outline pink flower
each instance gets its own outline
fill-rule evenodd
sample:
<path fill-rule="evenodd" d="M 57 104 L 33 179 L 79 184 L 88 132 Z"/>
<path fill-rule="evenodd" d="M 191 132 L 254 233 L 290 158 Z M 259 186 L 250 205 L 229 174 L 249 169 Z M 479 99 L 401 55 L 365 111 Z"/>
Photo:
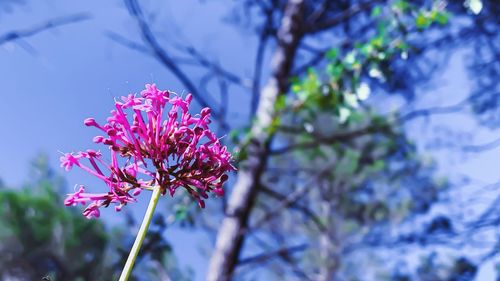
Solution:
<path fill-rule="evenodd" d="M 78 158 L 80 157 L 74 155 L 70 153 L 67 153 L 60 157 L 61 167 L 64 167 L 66 171 L 69 171 L 73 166 L 74 165 L 79 165 Z"/>
<path fill-rule="evenodd" d="M 167 91 L 159 91 L 154 84 L 147 85 L 139 97 L 131 94 L 123 97 L 115 102 L 115 108 L 104 125 L 100 125 L 92 118 L 85 119 L 84 125 L 98 128 L 104 134 L 94 137 L 93 141 L 107 146 L 110 154 L 110 163 L 103 160 L 100 152 L 92 150 L 75 153 L 66 153 L 61 158 L 61 167 L 70 170 L 74 165 L 100 179 L 107 185 L 108 189 L 105 193 L 87 193 L 82 185 L 77 192 L 68 195 L 64 204 L 70 206 L 89 203 L 83 214 L 88 218 L 100 216 L 99 208 L 108 206 L 113 203 L 117 212 L 126 204 L 137 201 L 135 198 L 142 190 L 160 186 L 163 196 L 167 191 L 172 197 L 178 188 L 183 188 L 197 201 L 202 209 L 206 203 L 202 200 L 208 198 L 208 193 L 212 192 L 217 196 L 223 196 L 222 184 L 228 179 L 227 172 L 235 169 L 231 164 L 231 155 L 209 128 L 210 118 L 210 108 L 203 108 L 201 113 L 193 116 L 188 111 L 192 98 L 190 94 L 184 99 Z M 167 104 L 171 108 L 167 111 Z M 89 162 L 85 166 L 82 162 Z"/>

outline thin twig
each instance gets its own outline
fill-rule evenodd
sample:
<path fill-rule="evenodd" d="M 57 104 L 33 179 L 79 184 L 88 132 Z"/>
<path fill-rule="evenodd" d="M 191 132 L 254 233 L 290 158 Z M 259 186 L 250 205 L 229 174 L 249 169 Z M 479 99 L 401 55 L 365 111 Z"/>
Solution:
<path fill-rule="evenodd" d="M 500 138 L 497 139 L 490 142 L 478 145 L 468 145 L 463 147 L 463 150 L 467 152 L 475 152 L 473 153 L 481 152 L 494 149 L 500 146 Z"/>
<path fill-rule="evenodd" d="M 312 220 L 317 226 L 320 231 L 325 231 L 327 230 L 325 226 L 321 221 L 319 217 L 310 209 L 303 205 L 296 202 L 291 202 L 290 207 L 301 212 Z M 286 196 L 269 188 L 265 186 L 261 185 L 260 190 L 265 194 L 273 198 L 281 201 L 286 200 Z"/>
<path fill-rule="evenodd" d="M 288 247 L 282 247 L 273 251 L 259 254 L 249 257 L 240 259 L 238 262 L 238 266 L 240 266 L 252 263 L 260 262 L 264 262 L 277 256 L 288 256 L 293 253 L 303 251 L 307 249 L 307 244 L 302 244 L 300 245 Z"/>
<path fill-rule="evenodd" d="M 273 18 L 276 7 L 272 7 L 267 9 L 262 9 L 266 16 L 266 20 L 264 25 L 260 33 L 256 56 L 254 64 L 254 73 L 252 85 L 252 96 L 250 108 L 250 118 L 254 118 L 259 100 L 260 94 L 260 81 L 262 73 L 263 61 L 266 48 L 268 40 L 272 34 L 273 22 Z"/>
<path fill-rule="evenodd" d="M 0 36 L 0 45 L 4 44 L 8 42 L 13 41 L 24 38 L 30 37 L 47 30 L 53 29 L 57 27 L 82 21 L 90 19 L 90 15 L 82 13 L 63 17 L 55 18 L 39 24 L 33 27 L 25 29 L 15 30 L 10 31 L 1 35 Z"/>
<path fill-rule="evenodd" d="M 326 30 L 336 26 L 342 23 L 356 15 L 369 9 L 376 3 L 383 1 L 377 0 L 369 1 L 350 6 L 349 8 L 343 11 L 337 15 L 322 22 L 317 22 L 306 27 L 305 34 L 312 34 Z"/>
<path fill-rule="evenodd" d="M 337 142 L 345 141 L 371 133 L 380 132 L 380 131 L 391 127 L 396 124 L 400 125 L 416 118 L 421 117 L 439 114 L 446 114 L 461 111 L 465 106 L 473 97 L 472 96 L 452 106 L 442 107 L 435 107 L 415 110 L 395 118 L 381 125 L 370 125 L 366 127 L 348 132 L 344 132 L 325 137 L 316 136 L 317 139 L 307 142 L 298 143 L 275 149 L 269 153 L 276 155 L 280 155 L 298 149 L 310 149 L 322 144 L 330 144 Z"/>
<path fill-rule="evenodd" d="M 212 115 L 217 119 L 221 126 L 227 128 L 229 127 L 224 120 L 221 119 L 219 112 L 213 108 L 213 102 L 208 102 L 209 95 L 202 95 L 202 94 L 191 80 L 186 73 L 184 73 L 166 51 L 159 43 L 146 20 L 145 19 L 143 13 L 137 0 L 124 0 L 130 14 L 132 16 L 136 19 L 144 41 L 150 49 L 150 50 L 159 61 L 169 70 L 173 73 L 194 97 L 202 107 L 212 107 Z"/>
<path fill-rule="evenodd" d="M 322 169 L 315 175 L 310 177 L 302 186 L 291 193 L 282 200 L 274 209 L 270 211 L 265 213 L 265 215 L 255 222 L 251 228 L 254 229 L 258 228 L 278 214 L 284 209 L 294 204 L 308 192 L 311 188 L 316 180 L 332 169 L 331 164 Z"/>

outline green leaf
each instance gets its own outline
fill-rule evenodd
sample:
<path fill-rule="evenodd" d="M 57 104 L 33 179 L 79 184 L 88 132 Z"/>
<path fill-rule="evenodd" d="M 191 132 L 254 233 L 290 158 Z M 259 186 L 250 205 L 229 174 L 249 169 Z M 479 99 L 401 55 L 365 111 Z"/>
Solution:
<path fill-rule="evenodd" d="M 350 121 L 356 123 L 358 123 L 364 120 L 365 116 L 359 111 L 353 111 L 350 117 Z"/>
<path fill-rule="evenodd" d="M 329 50 L 326 54 L 326 58 L 332 60 L 336 59 L 339 53 L 339 52 L 338 48 L 333 48 Z"/>
<path fill-rule="evenodd" d="M 351 65 L 355 63 L 356 59 L 356 52 L 354 51 L 352 51 L 348 53 L 345 58 L 344 61 L 346 64 Z"/>
<path fill-rule="evenodd" d="M 373 8 L 371 14 L 372 17 L 378 17 L 381 13 L 382 10 L 380 6 L 377 6 Z"/>
<path fill-rule="evenodd" d="M 230 137 L 231 141 L 236 142 L 238 141 L 240 134 L 240 130 L 238 129 L 234 129 L 229 132 L 229 139 Z"/>
<path fill-rule="evenodd" d="M 386 35 L 387 34 L 387 30 L 388 24 L 386 21 L 379 21 L 377 24 L 377 32 L 380 37 L 382 37 Z"/>
<path fill-rule="evenodd" d="M 401 41 L 399 43 L 398 41 L 397 48 L 398 48 L 402 51 L 407 51 L 409 50 L 409 46 L 408 43 Z"/>
<path fill-rule="evenodd" d="M 372 39 L 370 42 L 371 45 L 376 48 L 379 48 L 383 47 L 384 43 L 384 38 L 381 36 L 377 36 L 377 37 Z"/>
<path fill-rule="evenodd" d="M 441 25 L 446 25 L 448 23 L 449 19 L 449 14 L 445 12 L 437 12 L 435 16 L 435 21 Z"/>
<path fill-rule="evenodd" d="M 277 99 L 275 105 L 275 107 L 276 111 L 280 111 L 284 109 L 286 106 L 286 99 L 285 95 L 279 95 Z"/>
<path fill-rule="evenodd" d="M 327 65 L 327 70 L 328 74 L 332 76 L 333 80 L 338 80 L 341 76 L 343 72 L 344 68 L 342 64 L 336 64 L 332 63 Z"/>
<path fill-rule="evenodd" d="M 186 206 L 182 205 L 178 205 L 175 211 L 175 217 L 176 221 L 181 221 L 186 219 L 187 217 L 187 210 Z"/>
<path fill-rule="evenodd" d="M 301 91 L 302 89 L 301 85 L 299 84 L 293 84 L 291 88 L 292 92 L 297 93 Z"/>
<path fill-rule="evenodd" d="M 400 11 L 404 13 L 409 7 L 409 5 L 407 1 L 399 0 L 401 1 L 397 1 L 393 4 L 393 8 Z"/>
<path fill-rule="evenodd" d="M 370 44 L 365 44 L 360 47 L 360 49 L 361 53 L 366 56 L 368 56 L 374 51 L 374 47 Z"/>
<path fill-rule="evenodd" d="M 427 28 L 430 24 L 431 23 L 427 17 L 421 12 L 420 12 L 415 20 L 415 25 L 416 23 L 417 28 L 422 29 Z"/>
<path fill-rule="evenodd" d="M 274 118 L 273 119 L 268 129 L 268 131 L 270 134 L 274 134 L 277 130 L 281 124 L 281 119 L 279 116 Z"/>

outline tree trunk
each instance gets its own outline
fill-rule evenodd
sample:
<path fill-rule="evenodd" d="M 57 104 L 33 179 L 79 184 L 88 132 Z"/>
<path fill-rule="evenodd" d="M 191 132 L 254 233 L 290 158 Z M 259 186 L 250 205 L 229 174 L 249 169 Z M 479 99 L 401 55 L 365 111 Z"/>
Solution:
<path fill-rule="evenodd" d="M 278 96 L 286 93 L 289 85 L 289 77 L 298 44 L 302 37 L 303 33 L 301 26 L 304 10 L 303 0 L 290 0 L 286 6 L 277 37 L 278 44 L 272 59 L 272 74 L 262 91 L 257 110 L 256 121 L 253 125 L 251 131 L 252 138 L 248 147 L 248 159 L 240 165 L 237 179 L 229 200 L 225 216 L 219 230 L 214 251 L 209 266 L 207 276 L 207 281 L 225 281 L 230 280 L 235 267 L 237 263 L 244 239 L 244 233 L 247 227 L 248 221 L 256 196 L 261 176 L 266 166 L 272 134 L 268 129 L 275 115 L 275 104 Z"/>
<path fill-rule="evenodd" d="M 324 200 L 321 204 L 321 216 L 324 218 L 331 218 L 329 222 L 325 225 L 326 229 L 319 234 L 319 243 L 320 247 L 319 252 L 321 261 L 319 265 L 320 265 L 319 275 L 317 281 L 333 281 L 337 270 L 338 270 L 340 260 L 338 253 L 338 244 L 339 242 L 336 233 L 338 225 L 336 216 L 333 205 L 332 200 Z"/>

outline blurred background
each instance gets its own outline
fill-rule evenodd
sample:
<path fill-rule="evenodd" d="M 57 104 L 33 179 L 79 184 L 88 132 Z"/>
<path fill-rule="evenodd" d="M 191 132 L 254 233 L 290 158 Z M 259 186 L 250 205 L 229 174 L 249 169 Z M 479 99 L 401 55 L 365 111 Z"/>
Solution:
<path fill-rule="evenodd" d="M 79 183 L 98 193 L 105 185 L 76 168 L 67 173 L 58 166 L 61 152 L 106 148 L 91 143 L 97 132 L 82 123 L 89 116 L 103 123 L 114 105 L 114 97 L 140 92 L 148 82 L 181 94 L 194 94 L 193 113 L 208 105 L 214 110 L 212 127 L 232 152 L 238 171 L 230 175 L 225 197 L 209 199 L 203 211 L 185 194 L 162 198 L 131 279 L 135 280 L 500 280 L 500 73 L 500 4 L 497 0 L 435 1 L 226 0 L 182 1 L 130 0 L 117 1 L 0 0 L 0 176 L 0 280 L 117 280 L 146 208 L 148 194 L 141 194 L 139 201 L 117 213 L 111 207 L 102 211 L 102 218 L 89 220 L 81 215 L 82 207 L 64 207 L 63 199 Z"/>

